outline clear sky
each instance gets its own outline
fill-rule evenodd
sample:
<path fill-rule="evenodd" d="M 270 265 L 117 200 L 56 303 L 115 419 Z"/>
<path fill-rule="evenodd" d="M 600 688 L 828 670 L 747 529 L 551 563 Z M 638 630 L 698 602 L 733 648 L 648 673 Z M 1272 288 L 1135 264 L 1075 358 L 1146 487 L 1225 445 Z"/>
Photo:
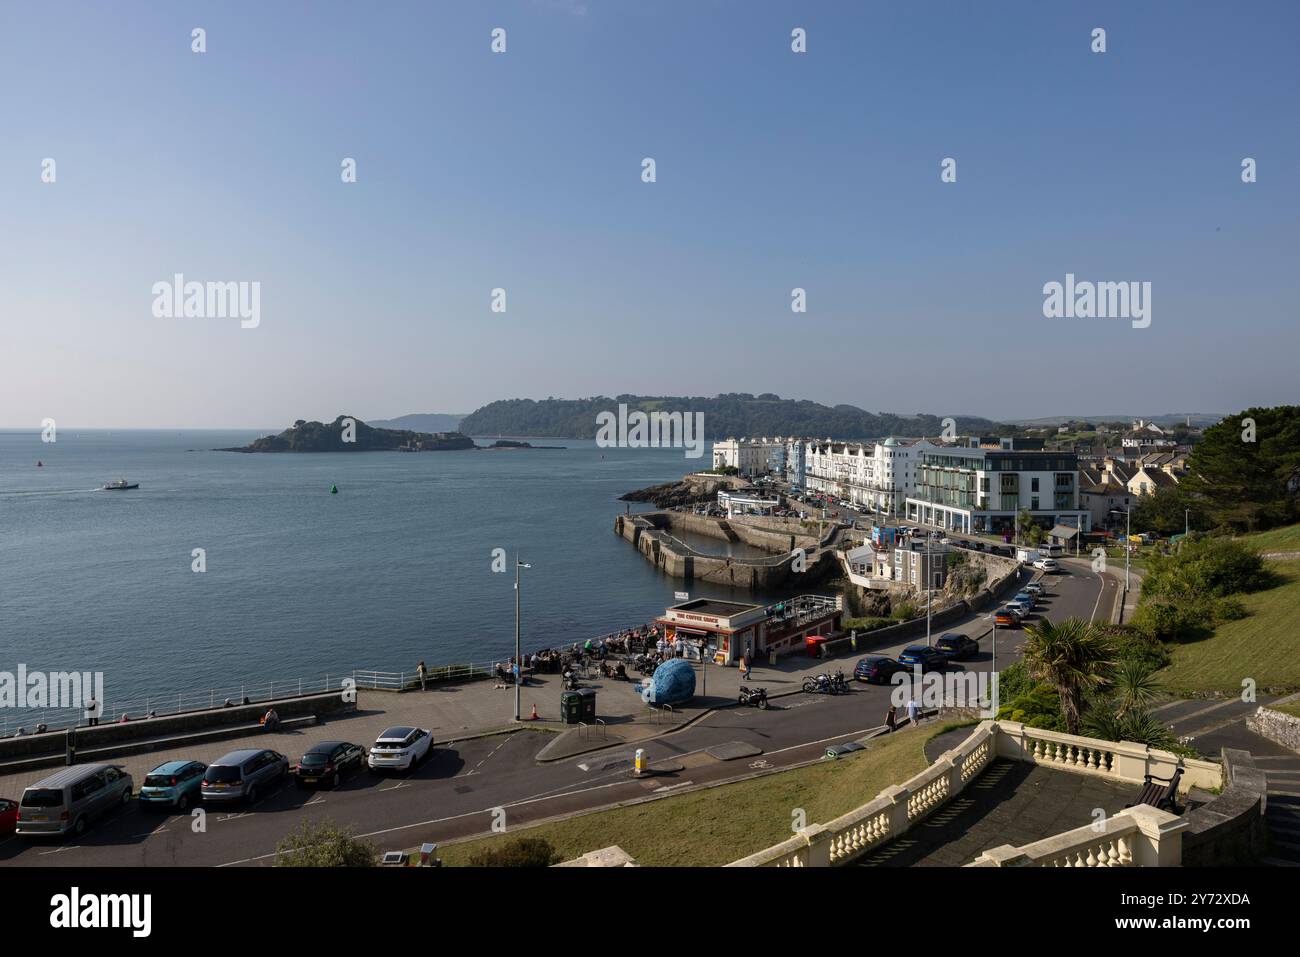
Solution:
<path fill-rule="evenodd" d="M 1297 2 L 832 2 L 565 0 L 331 3 L 22 3 L 4 0 L 0 31 L 0 425 L 36 427 L 47 415 L 64 427 L 284 426 L 296 418 L 470 410 L 494 398 L 753 391 L 889 411 L 1019 418 L 1058 414 L 1217 412 L 1299 400 L 1300 316 L 1300 6 Z M 1070 272 L 1082 280 L 1151 282 L 1152 323 L 1043 317 L 1043 285 Z M 191 280 L 261 282 L 260 326 L 244 330 L 235 318 L 154 318 L 152 285 L 178 273 Z M 1241 183 L 1242 158 L 1258 160 L 1258 183 Z M 808 312 L 791 313 L 791 288 L 807 289 Z M 807 29 L 808 53 L 791 53 L 792 28 Z M 507 53 L 490 52 L 492 28 L 506 28 Z M 1090 52 L 1092 28 L 1106 28 L 1107 53 Z M 943 158 L 957 159 L 957 183 L 939 181 Z M 358 183 L 340 181 L 343 158 L 356 158 Z M 191 53 L 192 28 L 206 29 L 207 53 Z M 489 310 L 492 288 L 506 288 L 506 313 Z M 642 158 L 656 159 L 657 183 L 641 182 Z M 41 183 L 43 159 L 55 159 L 57 182 Z"/>

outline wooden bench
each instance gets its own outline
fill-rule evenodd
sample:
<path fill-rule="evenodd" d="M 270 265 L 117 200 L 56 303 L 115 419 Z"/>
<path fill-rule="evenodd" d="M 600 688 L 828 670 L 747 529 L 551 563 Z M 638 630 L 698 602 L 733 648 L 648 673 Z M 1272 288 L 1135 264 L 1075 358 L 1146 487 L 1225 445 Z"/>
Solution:
<path fill-rule="evenodd" d="M 1144 785 L 1137 801 L 1126 806 L 1148 805 L 1175 813 L 1182 813 L 1177 803 L 1178 785 L 1183 774 L 1183 768 L 1177 768 L 1171 778 L 1164 779 L 1148 774 L 1144 776 Z"/>

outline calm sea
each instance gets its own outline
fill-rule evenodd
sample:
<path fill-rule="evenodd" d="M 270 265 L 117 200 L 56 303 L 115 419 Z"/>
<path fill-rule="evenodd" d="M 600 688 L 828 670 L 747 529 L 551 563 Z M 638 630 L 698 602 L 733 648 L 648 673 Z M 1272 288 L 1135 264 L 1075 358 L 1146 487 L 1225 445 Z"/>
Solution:
<path fill-rule="evenodd" d="M 598 449 L 591 440 L 536 440 L 565 450 L 417 453 L 236 454 L 211 449 L 246 444 L 260 432 L 60 431 L 56 444 L 42 444 L 39 433 L 0 433 L 0 670 L 104 671 L 107 699 L 342 673 L 355 669 L 410 670 L 421 657 L 430 664 L 501 659 L 513 650 L 515 550 L 533 567 L 523 570 L 523 632 L 525 649 L 565 644 L 648 620 L 663 611 L 683 585 L 659 574 L 611 530 L 625 491 L 675 479 L 710 458 L 685 460 L 682 450 Z M 691 597 L 773 598 L 696 585 Z M 98 486 L 121 477 L 140 484 L 138 491 L 104 492 Z M 491 572 L 494 548 L 510 555 L 505 573 Z M 206 551 L 206 573 L 192 572 L 193 549 Z"/>

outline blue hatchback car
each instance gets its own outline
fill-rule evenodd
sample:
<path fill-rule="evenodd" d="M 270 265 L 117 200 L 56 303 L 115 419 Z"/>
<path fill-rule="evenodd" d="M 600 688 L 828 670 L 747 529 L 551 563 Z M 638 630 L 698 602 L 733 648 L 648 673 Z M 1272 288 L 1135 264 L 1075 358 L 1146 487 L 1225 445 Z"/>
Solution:
<path fill-rule="evenodd" d="M 141 809 L 167 807 L 183 811 L 201 800 L 200 791 L 207 765 L 197 761 L 187 760 L 165 762 L 147 774 L 138 792 Z"/>
<path fill-rule="evenodd" d="M 910 670 L 914 667 L 919 665 L 922 671 L 943 670 L 946 666 L 948 660 L 946 656 L 936 648 L 923 645 L 913 645 L 907 647 L 898 657 L 898 661 Z"/>

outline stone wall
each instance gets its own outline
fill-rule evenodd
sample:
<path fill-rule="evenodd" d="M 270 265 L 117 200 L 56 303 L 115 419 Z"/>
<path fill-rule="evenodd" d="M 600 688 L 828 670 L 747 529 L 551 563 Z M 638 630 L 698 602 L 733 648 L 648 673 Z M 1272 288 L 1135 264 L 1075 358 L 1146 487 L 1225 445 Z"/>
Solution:
<path fill-rule="evenodd" d="M 1268 838 L 1265 816 L 1267 784 L 1264 772 L 1256 768 L 1252 754 L 1243 750 L 1224 748 L 1222 752 L 1225 785 L 1221 793 L 1208 803 L 1187 813 L 1188 826 L 1183 836 L 1183 867 L 1218 867 L 1254 863 L 1266 851 Z"/>
<path fill-rule="evenodd" d="M 1300 718 L 1261 705 L 1255 713 L 1247 718 L 1247 727 L 1257 734 L 1293 751 L 1300 752 Z M 1294 695 L 1281 700 L 1289 702 L 1300 700 L 1300 695 Z"/>
<path fill-rule="evenodd" d="M 208 731 L 226 726 L 256 723 L 272 705 L 282 719 L 313 715 L 323 715 L 356 710 L 355 695 L 352 702 L 344 701 L 341 691 L 274 699 L 244 706 L 199 710 L 132 721 L 79 728 L 76 733 L 76 745 L 79 752 L 130 745 L 143 740 L 179 736 L 198 731 Z M 61 730 L 44 734 L 0 739 L 0 762 L 64 754 L 65 736 Z"/>

